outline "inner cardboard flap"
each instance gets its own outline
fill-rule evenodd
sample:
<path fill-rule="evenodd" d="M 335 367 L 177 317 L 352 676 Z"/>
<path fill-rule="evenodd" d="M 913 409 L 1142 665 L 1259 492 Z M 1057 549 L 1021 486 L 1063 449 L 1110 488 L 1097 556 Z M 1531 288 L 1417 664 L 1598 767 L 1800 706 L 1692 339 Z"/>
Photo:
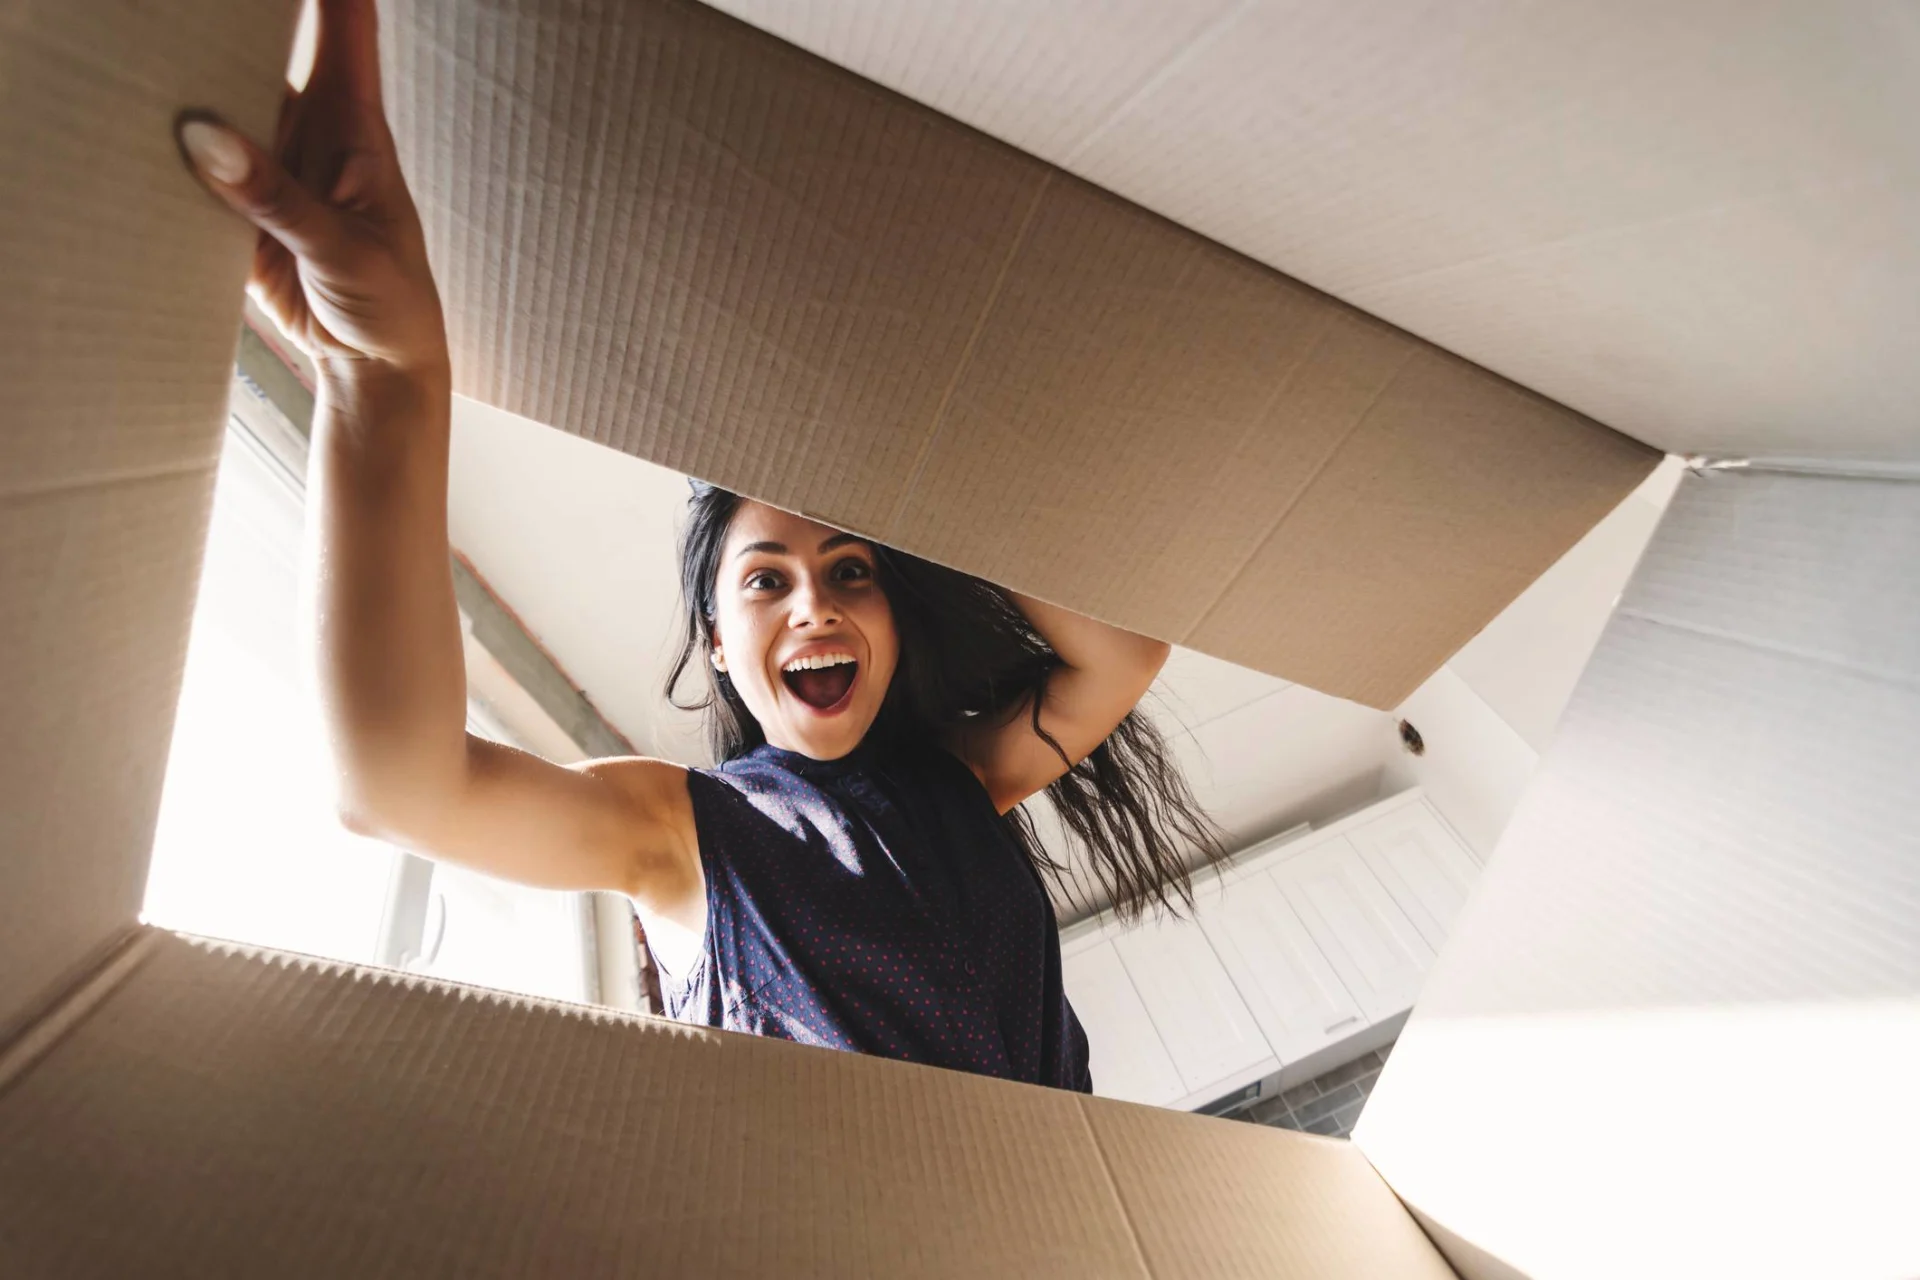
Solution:
<path fill-rule="evenodd" d="M 173 117 L 188 104 L 214 109 L 257 138 L 271 135 L 296 8 L 287 3 L 71 4 L 8 6 L 0 22 L 0 276 L 0 671 L 8 717 L 0 745 L 0 1046 L 95 963 L 140 910 L 232 375 L 237 317 L 254 239 L 250 228 L 213 202 L 183 166 L 173 139 Z"/>
<path fill-rule="evenodd" d="M 1631 490 L 1658 460 L 1653 451 L 1107 193 L 691 0 L 581 6 L 564 0 L 403 0 L 384 6 L 388 104 L 447 306 L 457 385 L 464 394 L 1121 625 L 1379 707 L 1395 706 Z"/>

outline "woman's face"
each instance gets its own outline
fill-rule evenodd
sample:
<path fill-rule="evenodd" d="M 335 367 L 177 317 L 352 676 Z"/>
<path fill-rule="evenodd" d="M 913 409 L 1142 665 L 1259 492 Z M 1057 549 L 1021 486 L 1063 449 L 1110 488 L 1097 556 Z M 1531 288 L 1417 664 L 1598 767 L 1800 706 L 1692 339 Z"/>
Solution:
<path fill-rule="evenodd" d="M 874 552 L 863 539 L 749 500 L 737 509 L 723 545 L 715 592 L 714 645 L 735 688 L 772 745 L 822 760 L 839 759 L 859 744 L 877 716 L 897 665 L 898 641 L 891 609 L 877 581 Z"/>

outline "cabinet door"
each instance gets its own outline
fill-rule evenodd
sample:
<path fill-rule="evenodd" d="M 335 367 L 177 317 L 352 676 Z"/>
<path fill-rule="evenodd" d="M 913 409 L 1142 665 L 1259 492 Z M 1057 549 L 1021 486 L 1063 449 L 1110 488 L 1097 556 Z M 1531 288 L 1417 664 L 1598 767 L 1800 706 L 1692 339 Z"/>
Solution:
<path fill-rule="evenodd" d="M 1281 1063 L 1294 1062 L 1361 1029 L 1369 1020 L 1272 876 L 1258 875 L 1207 894 L 1201 900 L 1195 915 Z"/>
<path fill-rule="evenodd" d="M 1189 1093 L 1204 1091 L 1232 1074 L 1273 1057 L 1257 1023 L 1199 926 L 1190 920 L 1146 920 L 1115 939 L 1117 951 Z"/>
<path fill-rule="evenodd" d="M 1424 802 L 1405 805 L 1346 834 L 1367 864 L 1418 929 L 1424 939 L 1437 953 L 1478 877 L 1480 867 Z"/>
<path fill-rule="evenodd" d="M 1369 1020 L 1378 1020 L 1411 1007 L 1434 953 L 1348 840 L 1336 837 L 1288 859 L 1270 873 Z"/>
<path fill-rule="evenodd" d="M 1162 1106 L 1183 1097 L 1187 1091 L 1111 941 L 1101 940 L 1063 954 L 1063 977 L 1067 995 L 1090 1041 L 1091 1076 L 1096 1095 Z"/>

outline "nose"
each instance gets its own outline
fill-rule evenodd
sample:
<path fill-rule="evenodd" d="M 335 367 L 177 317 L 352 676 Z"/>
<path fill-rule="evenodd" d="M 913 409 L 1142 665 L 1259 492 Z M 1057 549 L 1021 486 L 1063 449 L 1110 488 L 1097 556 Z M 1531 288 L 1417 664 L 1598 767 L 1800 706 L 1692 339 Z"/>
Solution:
<path fill-rule="evenodd" d="M 813 575 L 809 574 L 802 577 L 791 597 L 789 625 L 796 629 L 837 624 L 843 619 L 838 603 L 829 585 Z"/>

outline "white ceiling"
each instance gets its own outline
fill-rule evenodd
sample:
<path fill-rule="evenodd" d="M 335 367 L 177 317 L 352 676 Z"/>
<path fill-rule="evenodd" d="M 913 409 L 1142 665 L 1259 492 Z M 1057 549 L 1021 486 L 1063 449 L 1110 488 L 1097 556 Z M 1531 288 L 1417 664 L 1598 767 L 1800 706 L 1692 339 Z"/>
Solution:
<path fill-rule="evenodd" d="M 1614 426 L 1674 452 L 1920 460 L 1920 34 L 1915 0 L 1454 0 L 1448 4 L 1378 6 L 1314 0 L 714 0 L 723 9 L 1022 148 Z"/>

